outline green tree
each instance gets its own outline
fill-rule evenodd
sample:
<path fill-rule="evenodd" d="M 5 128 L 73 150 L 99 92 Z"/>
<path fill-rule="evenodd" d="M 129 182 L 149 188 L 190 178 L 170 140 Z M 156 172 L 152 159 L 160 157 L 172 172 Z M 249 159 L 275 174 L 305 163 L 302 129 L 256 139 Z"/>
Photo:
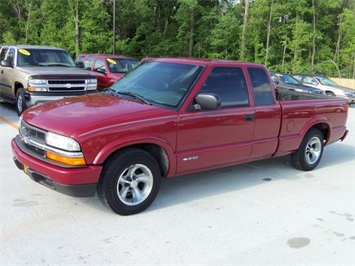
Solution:
<path fill-rule="evenodd" d="M 341 45 L 339 52 L 339 58 L 337 61 L 339 66 L 342 70 L 342 74 L 346 77 L 355 79 L 355 18 L 354 9 L 352 10 L 348 9 L 344 9 L 342 14 L 339 15 L 342 17 L 342 21 L 339 26 L 343 32 L 342 36 Z"/>

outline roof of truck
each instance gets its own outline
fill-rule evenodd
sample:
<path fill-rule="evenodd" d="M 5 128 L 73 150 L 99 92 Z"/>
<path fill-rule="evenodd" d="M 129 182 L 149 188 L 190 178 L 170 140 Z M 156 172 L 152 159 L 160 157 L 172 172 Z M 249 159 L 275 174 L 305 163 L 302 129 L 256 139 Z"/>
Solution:
<path fill-rule="evenodd" d="M 16 47 L 22 49 L 32 49 L 30 48 L 35 49 L 60 49 L 64 50 L 64 49 L 54 46 L 49 46 L 33 45 L 27 45 L 9 44 L 11 45 L 7 44 L 2 44 L 4 45 L 0 45 L 0 47 Z"/>

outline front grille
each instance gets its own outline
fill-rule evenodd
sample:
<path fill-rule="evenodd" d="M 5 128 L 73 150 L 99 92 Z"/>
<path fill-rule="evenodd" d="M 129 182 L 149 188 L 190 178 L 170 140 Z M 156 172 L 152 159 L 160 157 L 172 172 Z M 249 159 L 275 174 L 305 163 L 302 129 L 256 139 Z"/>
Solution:
<path fill-rule="evenodd" d="M 85 80 L 48 80 L 48 84 L 85 84 Z"/>
<path fill-rule="evenodd" d="M 43 139 L 44 141 L 45 137 L 45 133 L 41 131 L 39 131 L 35 129 L 32 127 L 26 126 L 28 127 L 25 127 L 26 130 L 29 136 L 31 136 L 37 139 Z"/>
<path fill-rule="evenodd" d="M 45 145 L 45 141 L 46 131 L 39 129 L 28 124 L 22 120 L 20 125 L 19 132 L 22 139 L 24 145 L 29 149 L 37 154 L 41 156 L 45 156 L 45 150 L 41 148 L 42 144 L 43 146 Z M 37 143 L 37 145 L 32 145 L 33 141 Z"/>
<path fill-rule="evenodd" d="M 68 93 L 77 92 L 85 92 L 87 87 L 86 80 L 84 79 L 48 79 L 48 83 L 47 87 L 49 92 L 59 93 L 62 92 Z"/>

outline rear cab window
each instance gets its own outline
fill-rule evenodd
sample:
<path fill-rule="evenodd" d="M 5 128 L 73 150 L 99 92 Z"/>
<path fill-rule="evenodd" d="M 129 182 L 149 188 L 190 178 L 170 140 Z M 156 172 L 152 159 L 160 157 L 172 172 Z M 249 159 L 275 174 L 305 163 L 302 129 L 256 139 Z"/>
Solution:
<path fill-rule="evenodd" d="M 250 79 L 251 82 L 254 99 L 254 104 L 255 106 L 266 105 L 270 105 L 274 104 L 274 91 L 269 80 L 268 76 L 266 72 L 263 68 L 248 67 L 248 72 Z"/>

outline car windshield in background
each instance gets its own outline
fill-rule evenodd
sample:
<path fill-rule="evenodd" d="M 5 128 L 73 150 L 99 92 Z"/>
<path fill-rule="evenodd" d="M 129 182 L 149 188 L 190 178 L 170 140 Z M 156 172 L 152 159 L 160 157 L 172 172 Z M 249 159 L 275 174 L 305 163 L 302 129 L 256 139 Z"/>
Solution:
<path fill-rule="evenodd" d="M 337 84 L 331 80 L 325 77 L 321 76 L 317 76 L 315 77 L 322 85 L 331 86 L 338 86 L 338 84 Z"/>
<path fill-rule="evenodd" d="M 113 58 L 108 58 L 107 61 L 110 72 L 115 73 L 126 73 L 128 72 L 137 66 L 138 66 L 139 62 L 135 60 L 131 59 Z"/>
<path fill-rule="evenodd" d="M 283 75 L 279 78 L 286 84 L 300 85 L 301 83 L 297 80 L 291 76 L 287 75 Z"/>
<path fill-rule="evenodd" d="M 118 94 L 127 95 L 127 92 L 138 95 L 151 103 L 155 103 L 171 107 L 177 107 L 190 88 L 201 72 L 202 68 L 201 66 L 181 64 L 161 62 L 148 62 L 139 66 L 131 72 L 110 87 L 112 89 Z"/>
<path fill-rule="evenodd" d="M 75 64 L 73 60 L 67 52 L 63 50 L 38 49 L 20 49 L 18 55 L 17 62 L 18 66 L 26 67 L 27 66 L 58 66 L 71 67 L 75 67 Z"/>

